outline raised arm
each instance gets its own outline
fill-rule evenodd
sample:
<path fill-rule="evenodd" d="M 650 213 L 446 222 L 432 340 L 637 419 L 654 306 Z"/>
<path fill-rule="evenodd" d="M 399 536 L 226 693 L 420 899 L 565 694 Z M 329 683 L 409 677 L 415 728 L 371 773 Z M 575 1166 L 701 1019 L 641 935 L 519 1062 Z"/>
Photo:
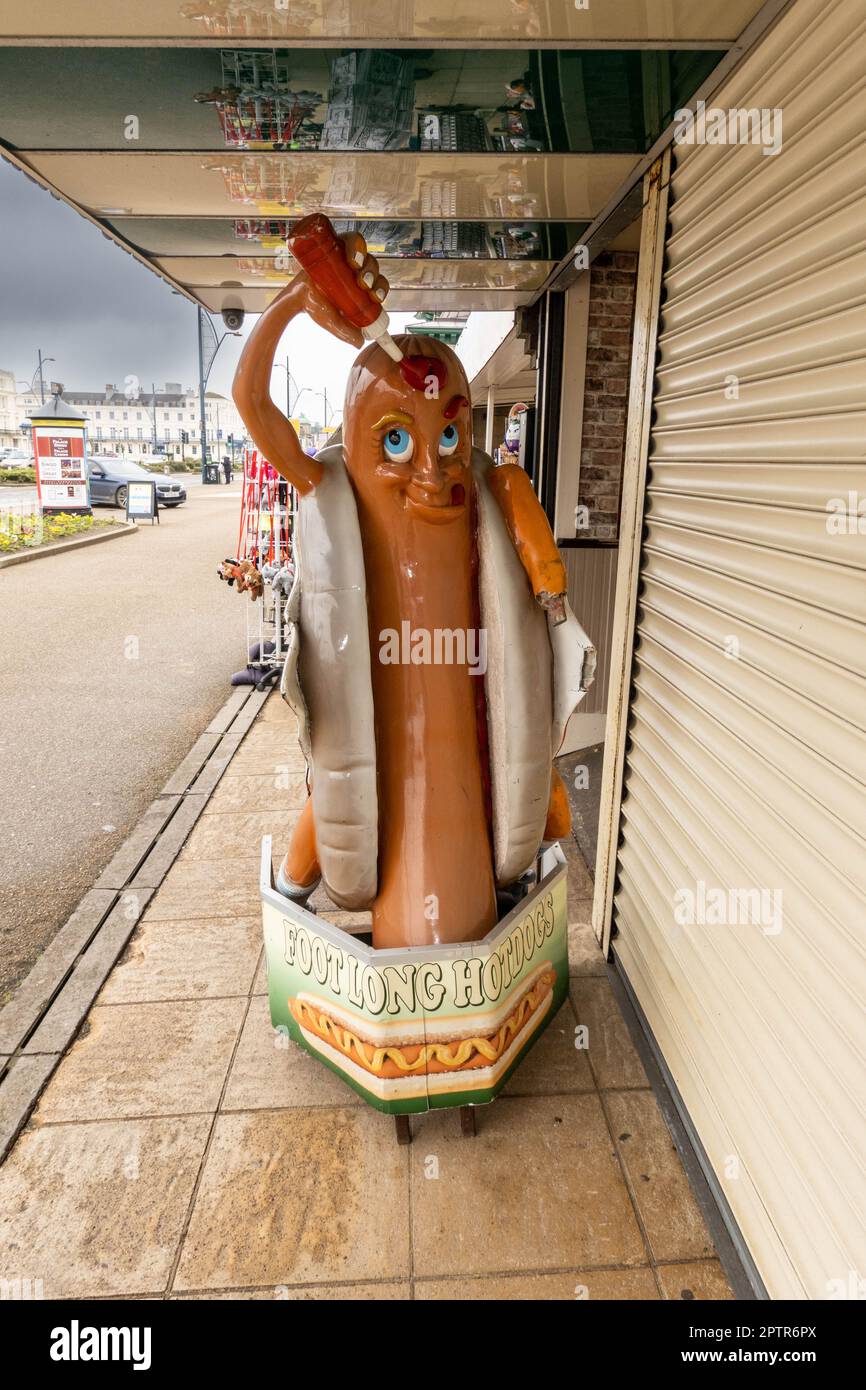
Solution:
<path fill-rule="evenodd" d="M 303 495 L 315 487 L 322 475 L 322 466 L 304 452 L 297 435 L 285 415 L 271 399 L 270 388 L 274 357 L 282 335 L 288 325 L 299 313 L 306 312 L 323 328 L 358 348 L 365 342 L 362 333 L 321 296 L 304 273 L 300 272 L 273 301 L 261 316 L 245 345 L 235 375 L 232 392 L 235 403 L 258 449 L 283 477 Z M 378 297 L 383 299 L 388 287 L 386 281 L 378 276 L 378 264 L 367 254 L 365 241 L 357 232 L 343 236 L 347 255 L 360 277 L 366 276 Z"/>
<path fill-rule="evenodd" d="M 527 473 L 517 464 L 505 464 L 489 470 L 489 485 L 502 511 L 508 531 L 532 586 L 535 597 L 550 613 L 555 623 L 565 620 L 564 598 L 567 587 L 566 572 L 546 515 L 533 489 Z"/>

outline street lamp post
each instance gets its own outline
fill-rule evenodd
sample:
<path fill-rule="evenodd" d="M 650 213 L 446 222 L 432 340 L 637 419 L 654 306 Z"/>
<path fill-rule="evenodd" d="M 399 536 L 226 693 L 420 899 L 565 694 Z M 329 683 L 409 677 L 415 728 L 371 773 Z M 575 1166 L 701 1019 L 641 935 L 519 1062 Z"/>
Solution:
<path fill-rule="evenodd" d="M 329 424 L 329 413 L 331 419 L 342 413 L 342 407 L 329 407 L 326 387 L 322 392 L 314 391 L 311 394 L 323 398 L 323 413 L 324 427 L 327 431 Z"/>
<path fill-rule="evenodd" d="M 42 357 L 41 349 L 37 349 L 38 360 L 38 364 L 31 378 L 27 388 L 30 394 L 35 395 L 35 382 L 38 376 L 39 380 L 40 403 L 45 405 L 44 372 L 44 366 L 51 362 L 57 361 L 52 357 Z"/>
<path fill-rule="evenodd" d="M 38 357 L 38 372 L 40 384 L 40 392 L 41 404 L 45 405 L 44 375 L 43 370 L 45 363 L 56 361 L 51 357 L 43 359 L 41 349 L 37 349 Z"/>
<path fill-rule="evenodd" d="M 294 407 L 296 410 L 299 397 L 310 388 L 300 388 L 298 384 L 290 372 L 289 365 L 289 358 L 287 355 L 285 363 L 278 362 L 274 364 L 275 369 L 285 372 L 286 376 L 286 413 L 288 418 L 292 418 L 293 409 L 291 398 L 291 389 L 293 384 L 296 392 Z"/>

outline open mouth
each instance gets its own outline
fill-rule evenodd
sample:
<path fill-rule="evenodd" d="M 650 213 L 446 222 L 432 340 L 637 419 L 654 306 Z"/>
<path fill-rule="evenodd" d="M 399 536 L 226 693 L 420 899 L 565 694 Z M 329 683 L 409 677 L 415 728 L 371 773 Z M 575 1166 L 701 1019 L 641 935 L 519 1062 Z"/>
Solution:
<path fill-rule="evenodd" d="M 412 495 L 410 491 L 405 493 L 406 504 L 414 515 L 421 521 L 431 521 L 437 525 L 441 525 L 447 521 L 454 521 L 466 512 L 466 485 L 461 482 L 452 482 L 448 491 L 439 492 L 434 501 L 428 496 L 422 499 Z"/>
<path fill-rule="evenodd" d="M 447 501 L 435 503 L 428 501 L 422 502 L 406 494 L 406 501 L 413 514 L 422 520 L 437 524 L 443 524 L 456 519 L 464 514 L 465 508 L 465 488 L 461 485 L 455 485 L 450 490 Z"/>

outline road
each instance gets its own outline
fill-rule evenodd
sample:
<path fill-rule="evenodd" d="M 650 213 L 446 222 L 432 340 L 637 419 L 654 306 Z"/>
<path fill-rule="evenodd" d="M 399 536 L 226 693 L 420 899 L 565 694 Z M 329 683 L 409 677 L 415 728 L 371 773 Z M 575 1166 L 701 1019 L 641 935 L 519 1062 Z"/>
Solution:
<path fill-rule="evenodd" d="M 229 675 L 244 664 L 246 599 L 217 580 L 217 564 L 236 547 L 240 485 L 202 487 L 194 479 L 185 506 L 161 513 L 160 526 L 140 525 L 138 534 L 0 570 L 0 746 L 4 794 L 0 802 L 0 1003 L 26 971 L 92 883 L 230 692 Z M 4 489 L 1 502 L 22 494 Z"/>

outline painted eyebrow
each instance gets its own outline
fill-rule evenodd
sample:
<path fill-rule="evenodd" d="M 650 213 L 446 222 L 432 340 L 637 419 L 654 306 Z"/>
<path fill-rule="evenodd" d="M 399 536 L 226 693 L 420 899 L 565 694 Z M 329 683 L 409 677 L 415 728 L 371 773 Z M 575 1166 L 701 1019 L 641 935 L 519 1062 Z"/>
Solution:
<path fill-rule="evenodd" d="M 406 412 L 398 411 L 384 414 L 371 428 L 374 433 L 384 428 L 389 425 L 396 424 L 403 426 L 410 426 L 414 424 L 414 418 Z"/>
<path fill-rule="evenodd" d="M 460 408 L 470 404 L 469 400 L 461 394 L 452 397 L 444 411 L 444 419 L 451 420 L 455 418 Z"/>

